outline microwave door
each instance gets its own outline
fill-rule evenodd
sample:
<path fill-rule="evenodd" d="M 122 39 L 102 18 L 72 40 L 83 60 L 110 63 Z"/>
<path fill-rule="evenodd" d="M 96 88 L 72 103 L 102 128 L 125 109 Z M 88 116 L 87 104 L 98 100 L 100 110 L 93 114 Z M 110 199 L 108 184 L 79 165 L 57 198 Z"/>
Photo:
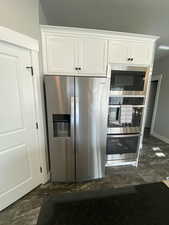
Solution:
<path fill-rule="evenodd" d="M 142 67 L 136 67 L 132 66 L 128 67 L 121 66 L 112 68 L 111 71 L 111 73 L 110 92 L 112 92 L 112 94 L 119 95 L 144 95 L 147 87 L 148 68 Z"/>

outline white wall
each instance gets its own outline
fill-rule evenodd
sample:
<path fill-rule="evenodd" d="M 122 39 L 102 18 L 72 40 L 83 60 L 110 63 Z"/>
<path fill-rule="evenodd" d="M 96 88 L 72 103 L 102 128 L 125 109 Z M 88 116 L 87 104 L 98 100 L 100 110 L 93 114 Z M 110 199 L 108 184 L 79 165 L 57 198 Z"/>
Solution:
<path fill-rule="evenodd" d="M 42 98 L 43 106 L 44 122 L 45 131 L 45 135 L 47 135 L 46 124 L 45 113 L 44 100 L 44 96 L 43 79 L 43 72 L 42 72 L 43 70 L 42 65 L 43 67 L 42 62 L 42 48 L 41 33 L 39 36 L 39 42 L 40 52 L 39 56 L 40 60 L 40 70 L 41 78 L 40 76 L 41 88 Z M 39 24 L 42 25 L 47 25 L 48 23 L 47 19 L 44 13 L 44 11 L 40 2 L 39 7 Z M 47 168 L 47 172 L 49 172 L 49 157 L 47 149 L 47 139 L 46 141 L 46 158 Z"/>
<path fill-rule="evenodd" d="M 0 26 L 4 26 L 14 30 L 21 33 L 26 34 L 34 38 L 38 39 L 39 37 L 39 0 L 1 0 L 0 3 Z"/>
<path fill-rule="evenodd" d="M 40 39 L 40 30 L 39 23 L 42 24 L 47 24 L 47 20 L 45 15 L 44 14 L 41 4 L 39 4 L 39 0 L 1 0 L 0 3 L 0 26 L 8 27 L 9 28 L 16 31 L 27 35 L 32 37 L 36 39 Z"/>
<path fill-rule="evenodd" d="M 169 56 L 164 58 L 155 63 L 154 68 L 154 74 L 163 74 L 163 76 L 161 86 L 159 99 L 156 117 L 154 132 L 159 135 L 164 139 L 169 140 Z"/>
<path fill-rule="evenodd" d="M 42 7 L 42 5 L 40 2 L 39 7 L 39 23 L 42 25 L 47 25 L 48 23 L 47 19 L 44 13 L 44 11 Z"/>
<path fill-rule="evenodd" d="M 25 34 L 35 39 L 39 40 L 40 46 L 39 58 L 40 60 L 40 70 L 41 76 L 42 74 L 42 63 L 41 44 L 40 25 L 39 23 L 43 24 L 47 24 L 47 21 L 40 3 L 39 0 L 0 0 L 0 26 L 3 26 L 23 34 Z M 41 78 L 41 85 L 42 91 L 41 89 L 42 97 L 42 101 L 43 99 L 43 77 L 42 75 Z M 45 120 L 45 115 L 44 117 L 44 122 Z"/>

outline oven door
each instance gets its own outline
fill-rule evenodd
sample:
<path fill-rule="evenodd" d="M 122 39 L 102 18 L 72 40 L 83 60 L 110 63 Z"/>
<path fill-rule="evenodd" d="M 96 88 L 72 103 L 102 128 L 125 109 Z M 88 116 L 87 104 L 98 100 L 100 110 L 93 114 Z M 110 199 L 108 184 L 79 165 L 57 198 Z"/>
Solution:
<path fill-rule="evenodd" d="M 108 122 L 107 134 L 127 134 L 138 133 L 141 131 L 141 127 L 143 110 L 143 105 L 136 105 L 130 106 L 132 111 L 131 113 L 130 120 L 130 121 L 121 120 L 122 115 L 121 110 L 121 106 L 119 105 L 109 105 Z"/>
<path fill-rule="evenodd" d="M 122 66 L 112 65 L 111 68 L 111 76 L 110 89 L 110 93 L 114 95 L 144 95 L 146 91 L 147 84 L 148 72 L 149 71 L 147 67 L 143 67 L 127 66 Z"/>
<path fill-rule="evenodd" d="M 133 134 L 131 135 L 107 135 L 107 151 L 106 149 L 107 157 L 107 161 L 118 160 L 127 160 L 131 159 L 136 160 L 137 154 L 139 147 L 140 134 Z"/>

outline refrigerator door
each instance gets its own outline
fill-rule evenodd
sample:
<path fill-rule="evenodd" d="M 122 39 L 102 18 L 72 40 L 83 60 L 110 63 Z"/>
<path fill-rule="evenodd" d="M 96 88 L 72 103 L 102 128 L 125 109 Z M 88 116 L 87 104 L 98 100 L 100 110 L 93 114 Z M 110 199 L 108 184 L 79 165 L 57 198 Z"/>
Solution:
<path fill-rule="evenodd" d="M 75 165 L 74 142 L 74 84 L 74 78 L 72 77 L 49 76 L 45 76 L 45 88 L 47 112 L 48 132 L 49 149 L 50 155 L 51 179 L 54 182 L 71 182 L 75 180 Z"/>
<path fill-rule="evenodd" d="M 108 106 L 108 79 L 104 78 L 78 77 L 80 78 L 75 77 L 75 105 L 76 103 L 75 112 L 75 137 L 76 143 L 75 147 L 76 153 L 76 180 L 79 181 L 102 178 L 105 172 L 106 152 L 106 138 Z"/>

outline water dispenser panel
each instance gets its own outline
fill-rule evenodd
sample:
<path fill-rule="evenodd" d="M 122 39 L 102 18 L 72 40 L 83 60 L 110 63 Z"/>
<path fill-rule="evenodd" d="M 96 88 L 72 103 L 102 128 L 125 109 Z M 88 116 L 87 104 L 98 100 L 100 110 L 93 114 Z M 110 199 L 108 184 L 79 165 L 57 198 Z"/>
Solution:
<path fill-rule="evenodd" d="M 68 114 L 53 114 L 53 123 L 54 137 L 70 137 L 70 115 Z"/>

